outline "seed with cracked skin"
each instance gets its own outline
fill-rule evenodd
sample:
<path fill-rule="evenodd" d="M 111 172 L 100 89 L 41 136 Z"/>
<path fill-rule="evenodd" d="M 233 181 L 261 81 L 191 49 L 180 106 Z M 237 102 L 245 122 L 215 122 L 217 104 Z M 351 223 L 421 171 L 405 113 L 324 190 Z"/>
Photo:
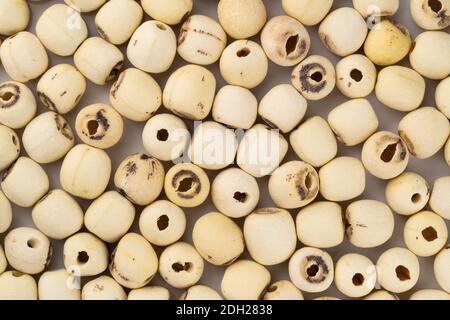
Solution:
<path fill-rule="evenodd" d="M 193 0 L 142 0 L 141 4 L 145 12 L 151 17 L 156 20 L 161 21 L 167 24 L 172 25 L 176 25 L 182 22 L 187 17 L 188 17 L 193 7 Z"/>
<path fill-rule="evenodd" d="M 102 276 L 90 281 L 83 286 L 82 291 L 81 300 L 126 300 L 127 296 L 125 291 L 114 279 L 109 276 Z"/>
<path fill-rule="evenodd" d="M 450 0 L 412 0 L 410 5 L 410 9 L 412 17 L 416 24 L 420 27 L 427 30 L 441 30 L 447 28 L 450 24 Z"/>
<path fill-rule="evenodd" d="M 296 287 L 303 291 L 313 293 L 322 292 L 328 289 L 332 283 L 334 278 L 334 267 L 332 257 L 326 252 L 317 248 L 307 247 L 303 247 L 295 252 L 289 260 L 289 277 Z"/>
<path fill-rule="evenodd" d="M 387 131 L 382 131 L 374 134 L 365 142 L 362 149 L 361 158 L 365 168 L 373 175 L 381 179 L 386 180 L 392 179 L 403 173 L 407 166 L 409 161 L 409 154 L 406 142 L 401 138 L 395 134 Z"/>
<path fill-rule="evenodd" d="M 243 252 L 245 247 L 243 234 L 239 226 L 231 219 L 220 213 L 215 212 L 211 212 L 204 215 L 197 220 L 192 231 L 192 237 L 194 245 L 197 250 L 202 257 L 211 264 L 220 266 L 230 264 L 236 260 Z"/>
<path fill-rule="evenodd" d="M 291 81 L 294 87 L 308 100 L 319 100 L 324 98 L 332 92 L 336 83 L 335 70 L 333 64 L 326 58 L 318 55 L 314 55 L 307 58 L 294 68 L 291 77 Z"/>
<path fill-rule="evenodd" d="M 32 92 L 27 86 L 21 83 L 13 81 L 8 81 L 0 84 L 0 123 L 12 129 L 19 129 L 25 127 L 34 117 L 37 110 L 36 101 Z"/>
<path fill-rule="evenodd" d="M 0 159 L 0 171 L 4 170 L 12 164 L 19 156 L 21 149 L 20 141 L 17 135 L 13 130 L 6 126 L 0 124 L 0 150 L 2 150 L 2 155 Z"/>
<path fill-rule="evenodd" d="M 270 60 L 279 65 L 288 67 L 298 64 L 306 57 L 310 49 L 311 41 L 307 30 L 300 22 L 288 16 L 278 16 L 269 20 L 262 31 L 261 36 L 261 44 Z"/>

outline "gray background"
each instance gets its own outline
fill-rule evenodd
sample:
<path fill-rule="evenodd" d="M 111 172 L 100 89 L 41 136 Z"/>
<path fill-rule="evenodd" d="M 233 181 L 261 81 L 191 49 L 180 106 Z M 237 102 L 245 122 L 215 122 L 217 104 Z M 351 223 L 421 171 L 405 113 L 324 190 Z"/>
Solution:
<path fill-rule="evenodd" d="M 137 123 L 124 119 L 125 129 L 121 142 L 108 151 L 113 163 L 113 172 L 126 156 L 138 152 L 145 152 L 142 144 L 141 133 L 145 123 Z M 343 255 L 349 253 L 358 253 L 366 255 L 375 262 L 380 254 L 389 248 L 397 246 L 404 247 L 402 234 L 405 217 L 396 215 L 395 235 L 382 246 L 370 250 L 356 248 L 346 240 L 340 246 L 327 250 L 332 256 L 335 262 Z M 421 174 L 432 185 L 435 179 L 450 174 L 450 170 L 444 160 L 442 151 L 435 156 L 425 161 L 411 158 L 407 170 Z M 252 91 L 259 100 L 275 85 L 283 83 L 290 83 L 291 68 L 286 68 L 270 63 L 268 75 L 265 82 Z M 78 110 L 87 105 L 100 102 L 109 103 L 108 96 L 110 84 L 101 87 L 88 82 L 87 92 L 76 109 L 66 116 L 72 127 Z M 385 107 L 372 94 L 369 98 L 380 120 L 379 130 L 386 130 L 397 132 L 397 124 L 404 114 Z M 336 88 L 333 93 L 321 101 L 308 103 L 307 117 L 318 115 L 325 117 L 333 108 L 348 100 Z M 433 257 L 420 259 L 421 275 L 417 284 L 411 291 L 400 295 L 401 298 L 408 298 L 412 292 L 421 289 L 438 288 L 433 275 Z M 193 225 L 200 216 L 215 209 L 209 198 L 204 204 L 196 208 L 184 210 L 188 219 L 187 229 L 182 240 L 191 243 L 191 233 Z M 367 174 L 367 186 L 364 194 L 357 199 L 373 199 L 385 201 L 384 194 L 385 182 Z M 220 282 L 225 268 L 213 266 L 205 262 L 204 275 L 198 283 L 210 286 L 220 292 Z M 394 19 L 407 26 L 413 38 L 423 31 L 413 22 L 409 12 L 409 1 L 402 0 L 400 8 Z M 339 61 L 338 57 L 327 51 L 317 36 L 317 26 L 308 28 L 312 41 L 312 46 L 309 54 L 318 54 L 326 56 L 335 64 Z M 217 19 L 216 7 L 218 0 L 194 0 L 193 13 L 207 15 Z M 21 226 L 33 226 L 31 210 L 14 206 L 13 228 Z M 36 22 L 41 12 L 51 5 L 62 1 L 50 1 L 30 2 L 33 17 L 28 31 L 34 32 Z M 60 188 L 59 179 L 60 161 L 44 166 L 51 180 L 51 189 Z M 53 270 L 62 267 L 62 241 L 52 240 L 54 254 L 49 269 Z M 275 206 L 267 193 L 268 178 L 259 179 L 261 194 L 259 207 Z M 272 282 L 289 278 L 287 272 L 287 262 L 280 265 L 268 268 L 272 275 Z M 155 78 L 163 88 L 168 76 L 175 70 L 186 63 L 178 55 L 170 70 L 162 75 L 154 75 Z M 279 0 L 264 0 L 269 17 L 284 14 Z M 435 106 L 434 94 L 437 81 L 427 81 L 427 89 L 423 106 Z M 361 146 L 349 148 L 339 144 L 339 156 L 348 155 L 360 157 Z M 308 299 L 323 296 L 333 296 L 344 298 L 333 285 L 329 290 L 319 294 L 303 294 Z M 173 298 L 178 299 L 183 290 L 172 289 L 158 276 L 149 284 L 161 285 L 170 289 Z M 82 15 L 89 26 L 89 36 L 98 36 L 93 23 L 95 12 Z M 61 63 L 73 63 L 72 57 L 61 58 L 49 53 L 51 66 Z M 207 67 L 215 73 L 219 88 L 226 84 L 219 73 L 218 63 Z M 335 1 L 333 8 L 352 5 L 350 0 Z M 10 80 L 0 64 L 0 82 Z M 296 159 L 291 148 L 284 162 Z M 136 223 L 142 208 L 137 206 L 137 215 L 133 230 L 137 231 Z M 82 207 L 86 210 L 90 202 L 80 200 Z M 27 83 L 34 92 L 37 81 Z M 39 102 L 38 113 L 47 111 Z M 217 173 L 209 172 L 211 181 Z M 409 67 L 407 58 L 401 64 Z M 179 27 L 175 25 L 174 30 L 178 36 Z M 259 42 L 259 35 L 251 39 Z M 290 210 L 294 217 L 298 210 Z M 167 112 L 165 108 L 161 107 L 159 112 Z M 107 190 L 113 190 L 112 181 Z M 240 258 L 249 258 L 247 252 Z M 120 48 L 125 54 L 126 45 Z M 242 225 L 244 219 L 239 219 L 238 223 Z M 344 210 L 348 203 L 342 203 Z M 2 244 L 5 233 L 0 238 Z M 159 256 L 161 248 L 156 248 Z M 83 283 L 91 279 L 84 278 Z M 162 193 L 160 199 L 166 198 Z M 127 61 L 126 67 L 131 67 Z M 145 20 L 151 19 L 146 15 Z"/>

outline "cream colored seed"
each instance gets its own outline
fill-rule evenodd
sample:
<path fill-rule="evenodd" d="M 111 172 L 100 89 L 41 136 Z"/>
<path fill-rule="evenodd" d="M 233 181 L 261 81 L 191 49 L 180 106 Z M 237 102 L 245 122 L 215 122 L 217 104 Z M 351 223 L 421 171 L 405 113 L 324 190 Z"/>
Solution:
<path fill-rule="evenodd" d="M 450 247 L 448 244 L 443 250 L 436 255 L 434 262 L 434 273 L 436 280 L 440 287 L 448 293 L 450 293 L 450 275 L 448 271 L 450 267 Z"/>
<path fill-rule="evenodd" d="M 10 266 L 14 269 L 31 275 L 41 273 L 50 263 L 52 256 L 52 248 L 49 239 L 42 233 L 35 229 L 22 227 L 11 230 L 5 237 L 5 254 Z"/>
<path fill-rule="evenodd" d="M 319 172 L 320 184 L 320 193 L 326 200 L 333 201 L 346 201 L 357 197 L 364 192 L 366 184 L 366 179 L 364 167 L 360 160 L 350 157 L 338 157 L 331 161 L 321 168 Z"/>
<path fill-rule="evenodd" d="M 68 273 L 72 274 L 75 276 L 91 276 L 101 274 L 108 266 L 109 254 L 108 249 L 103 241 L 89 233 L 81 232 L 83 233 L 78 233 L 65 240 L 63 249 L 64 265 Z"/>
<path fill-rule="evenodd" d="M 153 20 L 151 21 L 146 21 L 135 30 L 128 44 L 127 51 L 127 56 L 132 65 L 143 71 L 153 73 L 161 73 L 167 71 L 172 64 L 176 54 L 177 45 L 175 34 L 171 27 L 159 21 Z"/>
<path fill-rule="evenodd" d="M 296 19 L 305 25 L 310 26 L 315 25 L 321 22 L 326 16 L 330 10 L 333 4 L 333 0 L 317 0 L 313 1 L 307 0 L 282 0 L 282 6 L 285 12 L 292 17 Z"/>
<path fill-rule="evenodd" d="M 78 277 L 68 274 L 65 269 L 60 269 L 53 271 L 48 271 L 42 274 L 39 279 L 38 286 L 38 290 L 39 300 L 81 300 L 81 291 Z"/>
<path fill-rule="evenodd" d="M 300 159 L 310 164 L 315 167 L 320 167 L 324 165 L 335 157 L 337 153 L 337 144 L 336 139 L 331 129 L 328 124 L 323 118 L 316 116 L 307 120 L 291 133 L 290 138 L 290 143 L 294 151 Z"/>
<path fill-rule="evenodd" d="M 450 203 L 448 200 L 450 196 L 450 176 L 445 176 L 438 179 L 434 182 L 433 189 L 431 195 L 429 204 L 433 211 L 435 212 L 445 219 L 450 220 Z"/>
<path fill-rule="evenodd" d="M 157 286 L 147 286 L 149 287 L 145 287 L 131 290 L 128 295 L 128 300 L 169 300 L 170 296 L 170 295 L 169 291 L 165 288 Z"/>
<path fill-rule="evenodd" d="M 279 132 L 269 129 L 268 127 L 261 124 L 257 124 L 247 131 L 241 140 L 238 148 L 236 161 L 239 167 L 256 178 L 266 176 L 273 172 L 277 168 L 284 158 L 288 149 L 288 143 L 285 139 Z"/>
<path fill-rule="evenodd" d="M 297 91 L 292 85 L 286 84 L 282 84 L 274 87 L 261 99 L 259 106 L 258 113 L 267 124 L 275 129 L 280 129 L 280 132 L 287 133 L 293 130 L 303 119 L 307 110 L 307 101 Z"/>
<path fill-rule="evenodd" d="M 91 12 L 96 10 L 102 6 L 107 0 L 64 0 L 64 2 L 77 10 L 84 13 L 87 12 Z"/>
<path fill-rule="evenodd" d="M 210 184 L 209 179 L 204 170 L 194 164 L 186 163 L 179 163 L 170 168 L 165 177 L 164 184 L 164 191 L 169 200 L 175 204 L 182 207 L 196 207 L 202 204 L 208 197 L 210 189 Z"/>
<path fill-rule="evenodd" d="M 328 115 L 328 123 L 340 142 L 347 146 L 355 146 L 367 140 L 378 129 L 379 123 L 378 118 L 370 102 L 365 99 L 353 99 L 334 108 Z"/>
<path fill-rule="evenodd" d="M 36 24 L 36 35 L 45 47 L 50 51 L 60 56 L 72 56 L 79 46 L 88 36 L 88 30 L 85 22 L 77 10 L 64 4 L 55 4 L 44 11 L 39 18 Z"/>
<path fill-rule="evenodd" d="M 8 81 L 0 84 L 0 123 L 12 129 L 19 129 L 25 127 L 34 117 L 37 110 L 36 101 L 32 92 L 27 86 L 21 83 L 12 81 Z"/>
<path fill-rule="evenodd" d="M 418 73 L 412 69 L 400 66 L 391 66 L 383 69 L 379 72 L 375 92 L 378 100 L 387 106 L 395 110 L 406 112 L 416 109 L 421 105 L 425 95 L 426 84 L 424 78 Z"/>
<path fill-rule="evenodd" d="M 42 104 L 50 110 L 61 114 L 65 114 L 73 110 L 84 95 L 86 88 L 86 81 L 83 75 L 74 67 L 68 64 L 60 64 L 51 68 L 45 73 L 41 77 L 37 85 L 37 94 Z"/>
<path fill-rule="evenodd" d="M 255 178 L 241 169 L 235 168 L 230 168 L 220 172 L 215 178 L 211 187 L 211 196 L 214 206 L 222 213 L 232 218 L 241 218 L 251 213 L 256 207 L 260 198 L 260 193 L 258 184 Z"/>
<path fill-rule="evenodd" d="M 22 138 L 23 145 L 25 150 L 30 157 L 37 162 L 44 164 L 54 162 L 65 156 L 74 145 L 74 136 L 71 128 L 68 122 L 60 115 L 52 111 L 49 111 L 41 114 L 32 120 L 25 128 Z"/>
<path fill-rule="evenodd" d="M 3 175 L 1 185 L 2 190 L 8 199 L 15 204 L 22 207 L 31 207 L 45 195 L 49 189 L 49 179 L 47 174 L 41 166 L 30 158 L 24 157 L 20 157 L 16 162 L 12 164 L 8 170 Z"/>
<path fill-rule="evenodd" d="M 407 114 L 399 123 L 398 130 L 401 137 L 408 147 L 409 152 L 414 156 L 420 159 L 426 159 L 431 157 L 441 150 L 444 146 L 450 134 L 450 123 L 446 117 L 434 107 L 423 107 Z"/>
<path fill-rule="evenodd" d="M 335 86 L 336 80 L 335 70 L 333 65 L 327 58 L 316 55 L 311 55 L 294 68 L 291 77 L 292 84 L 307 100 L 321 100 L 330 94 L 333 90 Z"/>
<path fill-rule="evenodd" d="M 37 37 L 33 34 L 27 31 L 22 31 L 7 39 L 0 45 L 0 58 L 4 67 L 6 72 L 12 80 L 24 83 L 37 78 L 45 72 L 48 66 L 48 56 L 43 46 Z M 23 54 L 23 52 L 27 52 L 27 54 Z"/>
<path fill-rule="evenodd" d="M 412 67 L 424 77 L 435 80 L 440 80 L 449 76 L 450 72 L 450 35 L 448 32 L 438 31 L 427 31 L 418 35 L 415 40 L 415 45 L 410 54 L 410 63 Z"/>
<path fill-rule="evenodd" d="M 282 280 L 276 282 L 272 284 L 267 288 L 266 292 L 262 298 L 262 300 L 305 300 L 301 292 L 292 282 L 286 280 Z"/>
<path fill-rule="evenodd" d="M 100 197 L 93 201 L 87 210 L 84 217 L 84 223 L 87 229 L 105 242 L 114 243 L 118 241 L 129 229 L 134 221 L 135 213 L 135 208 L 128 200 L 115 191 L 104 192 Z"/>
<path fill-rule="evenodd" d="M 441 250 L 447 242 L 448 236 L 448 230 L 445 221 L 438 215 L 430 211 L 423 211 L 410 217 L 406 222 L 404 228 L 404 240 L 407 247 L 415 254 L 422 257 L 426 257 L 433 256 Z"/>
<path fill-rule="evenodd" d="M 34 223 L 39 230 L 49 237 L 58 240 L 66 238 L 80 230 L 83 225 L 83 211 L 78 203 L 68 194 L 64 191 L 59 189 L 55 189 L 46 194 L 34 207 L 32 210 L 32 218 Z"/>
<path fill-rule="evenodd" d="M 305 292 L 315 293 L 327 290 L 332 283 L 334 278 L 334 267 L 332 257 L 326 252 L 317 248 L 307 247 L 303 247 L 295 252 L 290 259 L 288 269 L 290 278 L 296 287 Z"/>
<path fill-rule="evenodd" d="M 4 36 L 10 36 L 18 32 L 25 30 L 28 25 L 30 17 L 30 10 L 26 0 L 5 0 L 0 3 L 0 34 Z"/>
<path fill-rule="evenodd" d="M 375 291 L 372 293 L 363 298 L 363 300 L 399 300 L 399 298 L 395 295 L 385 290 L 377 290 L 379 291 Z"/>
<path fill-rule="evenodd" d="M 227 43 L 227 36 L 220 24 L 210 17 L 202 15 L 192 15 L 183 23 L 178 40 L 178 47 L 177 52 L 186 62 L 202 65 L 207 65 L 212 64 L 219 59 Z"/>
<path fill-rule="evenodd" d="M 200 279 L 203 273 L 204 267 L 204 263 L 202 258 L 193 246 L 187 243 L 182 242 L 178 242 L 166 248 L 160 255 L 159 272 L 162 278 L 170 285 L 175 288 L 187 288 L 197 283 Z"/>
<path fill-rule="evenodd" d="M 433 301 L 440 300 L 450 300 L 450 294 L 444 291 L 440 290 L 428 289 L 423 289 L 425 290 L 421 290 L 417 291 L 410 296 L 409 300 L 435 300 Z"/>
<path fill-rule="evenodd" d="M 252 258 L 259 263 L 267 266 L 279 264 L 289 259 L 295 250 L 297 241 L 295 229 L 295 223 L 291 215 L 287 210 L 275 208 L 261 208 L 246 217 L 243 228 L 246 246 Z"/>
<path fill-rule="evenodd" d="M 221 290 L 225 299 L 230 300 L 256 300 L 260 299 L 266 288 L 270 284 L 271 276 L 269 271 L 263 266 L 251 260 L 238 260 L 226 268 L 221 283 Z"/>
<path fill-rule="evenodd" d="M 392 179 L 403 173 L 407 166 L 409 161 L 409 154 L 407 144 L 407 142 L 398 136 L 388 131 L 383 131 L 373 134 L 364 144 L 362 150 L 361 157 L 364 167 L 374 176 L 384 180 Z"/>
<path fill-rule="evenodd" d="M 17 271 L 8 271 L 0 275 L 0 300 L 38 300 L 38 290 L 36 282 L 34 278 L 27 274 L 22 273 Z"/>
<path fill-rule="evenodd" d="M 219 293 L 218 293 L 213 289 L 203 285 L 196 285 L 191 287 L 184 292 L 180 298 L 180 300 L 199 300 L 204 301 L 219 300 L 223 300 Z"/>
<path fill-rule="evenodd" d="M 0 234 L 8 230 L 11 225 L 12 221 L 12 208 L 10 203 L 8 199 L 2 191 L 0 189 Z"/>
<path fill-rule="evenodd" d="M 342 217 L 342 210 L 339 204 L 332 202 L 315 202 L 300 210 L 296 218 L 296 228 L 298 238 L 303 245 L 319 248 L 328 248 L 337 246 L 343 242 L 344 238 L 344 225 Z"/>
<path fill-rule="evenodd" d="M 255 122 L 257 117 L 258 101 L 252 92 L 245 88 L 237 86 L 226 85 L 217 92 L 212 109 L 212 116 L 215 121 L 231 127 L 243 129 L 249 129 Z"/>
<path fill-rule="evenodd" d="M 144 128 L 142 135 L 143 144 L 146 151 L 152 156 L 161 161 L 168 161 L 180 158 L 187 149 L 190 142 L 190 134 L 183 120 L 172 114 L 162 113 L 164 114 L 159 114 L 149 119 Z"/>
<path fill-rule="evenodd" d="M 382 202 L 371 200 L 360 200 L 352 203 L 348 206 L 345 212 L 346 235 L 349 241 L 355 246 L 361 248 L 372 248 L 380 246 L 389 240 L 393 235 L 395 224 L 394 216 L 390 208 Z"/>
<path fill-rule="evenodd" d="M 353 7 L 365 18 L 372 16 L 377 16 L 375 17 L 384 16 L 391 16 L 395 14 L 398 10 L 400 5 L 400 0 L 353 0 Z"/>
<path fill-rule="evenodd" d="M 150 157 L 145 154 L 133 154 L 123 160 L 118 167 L 114 176 L 114 184 L 117 190 L 125 197 L 132 202 L 139 205 L 147 205 L 154 201 L 160 194 L 163 188 L 165 172 L 164 168 L 159 160 Z"/>
<path fill-rule="evenodd" d="M 204 67 L 190 64 L 180 68 L 171 74 L 165 85 L 163 93 L 163 103 L 166 108 L 178 116 L 189 119 L 197 120 L 201 120 L 207 117 L 211 110 L 215 94 L 216 86 L 216 80 L 214 74 Z"/>
<path fill-rule="evenodd" d="M 381 66 L 385 66 L 392 65 L 402 60 L 409 52 L 412 45 L 412 40 L 408 31 L 404 26 L 396 24 L 396 23 L 388 19 L 382 19 L 381 21 L 376 23 L 369 32 L 364 45 L 364 51 L 366 56 L 374 63 Z M 397 39 L 394 41 L 391 39 Z"/>
<path fill-rule="evenodd" d="M 370 259 L 360 254 L 346 254 L 337 261 L 335 268 L 335 275 L 334 280 L 338 290 L 347 296 L 355 298 L 358 297 L 362 297 L 370 293 L 376 285 L 377 281 L 376 267 Z"/>
<path fill-rule="evenodd" d="M 83 286 L 82 290 L 81 299 L 84 300 L 127 300 L 127 296 L 123 288 L 112 278 L 108 276 L 102 276 L 90 281 Z"/>
<path fill-rule="evenodd" d="M 0 159 L 0 170 L 3 170 L 10 166 L 19 156 L 21 149 L 20 141 L 17 135 L 13 130 L 6 126 L 0 124 L 0 150 L 2 150 L 2 156 Z"/>
<path fill-rule="evenodd" d="M 135 0 L 110 0 L 103 6 L 102 6 L 95 17 L 95 23 L 97 30 L 101 37 L 115 45 L 120 45 L 128 41 L 141 22 L 143 17 L 143 11 L 140 5 Z"/>
<path fill-rule="evenodd" d="M 241 39 L 249 38 L 257 34 L 263 27 L 267 18 L 266 8 L 262 0 L 220 0 L 220 1 L 217 7 L 217 12 L 220 23 L 225 30 L 232 38 Z"/>
<path fill-rule="evenodd" d="M 192 10 L 193 6 L 193 0 L 142 0 L 141 4 L 145 12 L 150 16 L 155 19 L 163 22 L 170 25 L 174 25 L 178 24 L 184 20 L 189 15 Z"/>
<path fill-rule="evenodd" d="M 332 11 L 322 22 L 319 28 L 319 36 L 324 45 L 333 53 L 339 56 L 347 56 L 357 51 L 363 44 L 367 35 L 367 24 L 361 16 L 354 8 L 344 7 Z M 351 30 L 351 35 L 350 37 L 347 30 Z"/>
<path fill-rule="evenodd" d="M 262 47 L 257 43 L 250 40 L 236 40 L 225 48 L 220 59 L 220 72 L 225 81 L 229 84 L 243 87 L 249 89 L 255 88 L 263 82 L 267 75 L 268 71 L 268 59 Z"/>
<path fill-rule="evenodd" d="M 412 252 L 404 248 L 395 247 L 389 249 L 383 253 L 381 255 L 378 259 L 376 266 L 377 266 L 377 275 L 380 285 L 387 290 L 394 293 L 400 293 L 408 291 L 415 286 L 418 280 L 420 272 L 420 267 L 418 259 Z"/>
<path fill-rule="evenodd" d="M 310 165 L 304 162 L 298 161 L 291 161 L 282 165 L 275 170 L 270 177 L 268 185 L 269 193 L 273 201 L 281 208 L 291 209 L 303 207 L 312 202 L 317 196 L 319 192 L 319 177 L 316 170 Z"/>
<path fill-rule="evenodd" d="M 192 231 L 192 237 L 194 245 L 198 252 L 205 260 L 214 265 L 226 265 L 230 264 L 238 258 L 244 252 L 244 236 L 240 228 L 234 221 L 220 213 L 212 212 L 204 215 L 197 220 Z"/>
<path fill-rule="evenodd" d="M 450 119 L 450 77 L 445 78 L 447 79 L 442 80 L 439 84 L 436 89 L 435 96 L 436 103 L 438 108 L 446 117 Z"/>
<path fill-rule="evenodd" d="M 420 27 L 427 30 L 441 30 L 447 28 L 450 24 L 450 18 L 449 14 L 450 8 L 450 0 L 438 0 L 434 1 L 424 0 L 412 0 L 410 5 L 410 9 L 412 17 L 416 24 Z"/>
<path fill-rule="evenodd" d="M 104 85 L 108 82 L 114 80 L 117 76 L 122 68 L 124 60 L 124 57 L 121 51 L 116 47 L 103 39 L 99 37 L 92 37 L 84 41 L 74 54 L 74 63 L 78 70 L 88 79 L 95 84 L 100 85 Z"/>
<path fill-rule="evenodd" d="M 162 102 L 162 92 L 158 83 L 148 74 L 136 68 L 130 68 L 123 71 L 119 76 L 118 80 L 112 85 L 109 96 L 111 104 L 122 116 L 134 121 L 146 121 L 158 110 Z"/>
<path fill-rule="evenodd" d="M 270 60 L 278 65 L 287 67 L 295 65 L 301 62 L 307 55 L 311 45 L 311 41 L 307 30 L 300 22 L 288 16 L 276 16 L 268 21 L 261 33 L 261 43 L 264 50 Z"/>
<path fill-rule="evenodd" d="M 107 187 L 111 173 L 111 161 L 107 153 L 102 150 L 82 144 L 79 144 L 70 150 L 62 162 L 60 173 L 60 182 L 63 189 L 73 195 L 85 199 L 94 199 L 101 195 Z"/>
<path fill-rule="evenodd" d="M 182 209 L 169 201 L 165 200 L 158 200 L 146 207 L 142 212 L 139 219 L 139 229 L 142 235 L 151 243 L 158 246 L 167 246 L 176 242 L 183 236 L 186 228 L 186 215 Z"/>
<path fill-rule="evenodd" d="M 150 282 L 158 270 L 158 258 L 151 244 L 141 235 L 134 233 L 128 233 L 119 241 L 111 257 L 111 261 L 109 266 L 109 270 L 111 274 L 118 283 L 127 288 L 136 289 L 144 286 Z"/>
<path fill-rule="evenodd" d="M 387 202 L 392 209 L 397 213 L 403 215 L 411 215 L 420 211 L 426 206 L 430 197 L 431 190 L 426 180 L 421 176 L 412 172 L 406 172 L 391 181 L 386 185 L 385 195 Z"/>
<path fill-rule="evenodd" d="M 340 60 L 336 66 L 336 74 L 337 82 L 336 84 L 341 93 L 350 98 L 363 98 L 369 95 L 374 90 L 377 77 L 377 71 L 374 64 L 365 56 L 361 54 L 354 54 Z"/>

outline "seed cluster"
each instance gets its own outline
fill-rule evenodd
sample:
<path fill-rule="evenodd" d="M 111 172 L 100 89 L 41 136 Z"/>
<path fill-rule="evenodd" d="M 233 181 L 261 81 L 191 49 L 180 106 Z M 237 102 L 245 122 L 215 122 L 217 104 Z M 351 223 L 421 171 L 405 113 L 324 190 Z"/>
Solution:
<path fill-rule="evenodd" d="M 450 0 L 412 0 L 404 3 L 421 32 L 414 40 L 407 28 L 394 20 L 397 10 L 406 10 L 399 0 L 353 0 L 353 7 L 331 0 L 278 0 L 285 14 L 270 18 L 263 0 L 220 0 L 215 6 L 217 18 L 195 13 L 198 0 L 68 0 L 55 4 L 10 0 L 0 0 L 0 60 L 8 80 L 0 84 L 0 232 L 4 240 L 0 248 L 0 299 L 147 300 L 177 298 L 188 300 L 248 299 L 281 300 L 304 300 L 304 296 L 327 300 L 338 299 L 326 294 L 332 285 L 346 298 L 397 300 L 397 294 L 406 294 L 411 300 L 450 299 L 450 247 L 447 243 L 450 214 L 450 170 L 431 185 L 427 178 L 407 169 L 413 161 L 437 158 L 450 166 Z M 311 116 L 309 105 L 329 97 L 336 88 L 348 100 L 332 108 L 327 117 Z M 421 274 L 419 257 L 434 260 L 434 276 L 441 289 L 414 289 Z M 123 139 L 127 131 L 139 127 L 143 148 L 123 154 L 117 163 L 110 158 L 121 144 L 133 148 L 137 142 Z M 381 126 L 378 112 L 404 113 L 395 130 Z M 270 89 L 263 86 L 274 68 L 287 70 L 288 78 Z M 30 210 L 33 226 L 20 226 L 13 220 L 16 206 Z M 365 198 L 364 193 L 370 182 L 385 191 L 385 202 Z M 94 86 L 108 87 L 104 98 L 91 102 L 88 90 Z M 431 81 L 436 82 L 435 106 L 423 106 Z M 337 64 L 315 52 L 317 44 L 340 60 Z M 390 241 L 402 218 L 403 243 Z M 204 285 L 206 278 L 218 277 L 220 291 Z M 341 147 L 362 149 L 359 157 L 342 154 Z M 44 9 L 34 26 L 29 26 L 33 8 Z M 388 246 L 375 261 L 362 254 Z M 377 110 L 367 98 L 372 93 L 387 109 Z M 273 265 L 284 269 L 287 279 L 274 279 Z M 58 167 L 59 184 L 49 179 L 49 167 Z M 335 251 L 346 241 L 359 253 Z M 65 58 L 65 63 L 53 65 L 48 53 Z M 186 214 L 189 207 L 202 212 L 197 220 Z M 86 13 L 93 13 L 94 29 L 89 31 Z M 168 288 L 184 290 L 182 296 L 171 297 Z M 265 93 L 259 100 L 252 90 L 264 87 Z M 61 243 L 62 251 L 54 255 L 52 244 Z M 211 213 L 204 207 L 209 201 L 217 209 Z M 259 205 L 271 199 L 273 206 Z"/>

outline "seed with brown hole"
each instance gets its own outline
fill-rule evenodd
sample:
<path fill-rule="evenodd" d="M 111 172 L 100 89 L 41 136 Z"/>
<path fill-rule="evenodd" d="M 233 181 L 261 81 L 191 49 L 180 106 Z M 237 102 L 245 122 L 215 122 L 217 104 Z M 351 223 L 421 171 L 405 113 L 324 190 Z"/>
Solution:
<path fill-rule="evenodd" d="M 450 24 L 450 1 L 446 0 L 412 0 L 410 5 L 410 9 L 412 17 L 416 24 L 420 27 L 426 30 L 441 30 L 447 28 Z"/>
<path fill-rule="evenodd" d="M 338 290 L 349 297 L 356 298 L 365 296 L 373 290 L 377 282 L 377 275 L 375 266 L 371 260 L 365 256 L 358 254 L 346 254 L 337 261 L 335 268 L 335 283 Z"/>
<path fill-rule="evenodd" d="M 17 129 L 22 128 L 34 118 L 37 108 L 34 96 L 30 89 L 22 83 L 11 81 L 0 83 L 0 123 L 12 129 Z"/>

